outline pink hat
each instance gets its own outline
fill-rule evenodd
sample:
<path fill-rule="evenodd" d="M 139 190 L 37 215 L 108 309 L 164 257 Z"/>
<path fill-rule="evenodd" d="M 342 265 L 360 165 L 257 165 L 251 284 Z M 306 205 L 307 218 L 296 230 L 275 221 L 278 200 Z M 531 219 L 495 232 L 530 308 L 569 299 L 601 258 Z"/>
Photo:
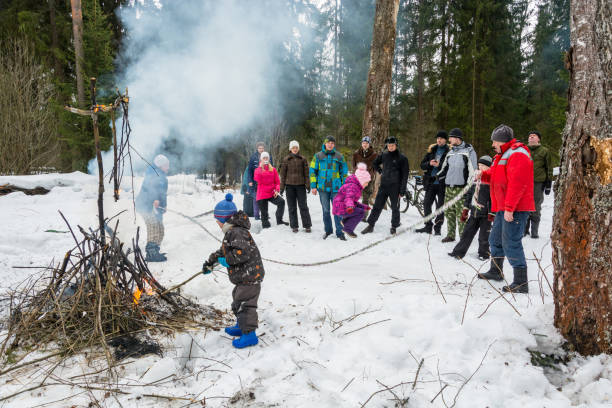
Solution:
<path fill-rule="evenodd" d="M 357 168 L 354 173 L 354 174 L 362 185 L 367 182 L 371 181 L 371 176 L 369 172 L 367 171 L 367 167 L 365 163 L 361 162 L 357 164 Z"/>

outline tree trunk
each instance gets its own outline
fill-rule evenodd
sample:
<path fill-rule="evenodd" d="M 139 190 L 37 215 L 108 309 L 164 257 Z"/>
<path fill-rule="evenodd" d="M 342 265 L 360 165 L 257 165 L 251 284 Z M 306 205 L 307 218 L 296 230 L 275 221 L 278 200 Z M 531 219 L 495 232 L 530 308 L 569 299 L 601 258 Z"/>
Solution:
<path fill-rule="evenodd" d="M 60 59 L 59 59 L 57 54 L 59 49 L 59 43 L 56 19 L 55 0 L 48 0 L 51 34 L 52 41 L 51 48 L 53 56 L 54 66 L 54 72 L 57 78 L 61 81 L 63 81 L 63 71 Z"/>
<path fill-rule="evenodd" d="M 77 82 L 77 101 L 80 107 L 84 107 L 85 103 L 85 94 L 82 67 L 84 59 L 83 36 L 83 25 L 81 4 L 81 0 L 71 0 L 72 14 L 75 55 L 75 66 Z"/>
<path fill-rule="evenodd" d="M 608 0 L 573 0 L 570 7 L 571 48 L 567 58 L 568 67 L 570 72 L 569 107 L 561 152 L 561 172 L 555 190 L 555 207 L 552 236 L 554 273 L 555 325 L 579 353 L 587 355 L 612 352 L 612 241 L 610 237 L 612 218 L 612 137 L 612 27 L 610 23 L 612 6 Z"/>
<path fill-rule="evenodd" d="M 371 59 L 367 82 L 362 133 L 362 137 L 369 136 L 374 146 L 381 147 L 389 132 L 389 104 L 395 44 L 397 16 L 399 5 L 399 0 L 377 0 L 371 50 Z"/>

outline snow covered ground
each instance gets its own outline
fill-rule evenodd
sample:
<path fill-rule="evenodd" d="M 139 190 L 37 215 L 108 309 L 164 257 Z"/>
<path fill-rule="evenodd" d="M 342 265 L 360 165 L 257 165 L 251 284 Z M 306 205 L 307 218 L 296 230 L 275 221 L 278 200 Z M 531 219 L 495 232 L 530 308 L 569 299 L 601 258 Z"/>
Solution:
<path fill-rule="evenodd" d="M 187 406 L 188 400 L 171 401 L 149 397 L 144 394 L 169 395 L 206 400 L 207 406 L 290 407 L 357 407 L 367 402 L 367 407 L 612 407 L 612 357 L 604 355 L 586 358 L 578 357 L 554 370 L 532 365 L 530 350 L 560 354 L 562 339 L 552 325 L 554 306 L 548 282 L 552 282 L 550 234 L 553 209 L 553 195 L 545 197 L 540 239 L 523 239 L 529 262 L 530 294 L 499 299 L 500 284 L 473 279 L 476 271 L 489 265 L 476 259 L 476 242 L 463 262 L 447 256 L 454 244 L 440 244 L 440 238 L 408 232 L 342 261 L 317 267 L 289 267 L 265 261 L 266 274 L 259 303 L 260 345 L 242 350 L 232 349 L 231 338 L 219 332 L 190 332 L 162 340 L 165 355 L 123 361 L 122 376 L 114 384 L 127 394 L 106 395 L 102 390 L 91 394 L 73 385 L 43 388 L 0 402 L 0 407 L 87 406 L 94 396 L 104 406 Z M 15 193 L 0 197 L 0 291 L 13 288 L 30 276 L 44 273 L 36 269 L 17 269 L 12 266 L 47 266 L 52 259 L 60 260 L 73 243 L 65 225 L 57 210 L 62 212 L 72 225 L 96 226 L 97 178 L 80 173 L 0 178 L 0 184 L 11 183 L 26 187 L 43 186 L 52 189 L 47 195 L 33 196 Z M 341 256 L 388 236 L 391 215 L 384 211 L 374 233 L 344 242 L 332 237 L 322 241 L 323 228 L 318 197 L 309 196 L 309 205 L 314 225 L 312 234 L 293 234 L 287 226 L 261 231 L 258 221 L 253 224 L 254 237 L 264 258 L 300 263 L 317 262 Z M 168 255 L 168 262 L 149 265 L 161 283 L 170 286 L 184 280 L 200 269 L 203 261 L 219 245 L 196 224 L 171 211 L 165 215 L 166 236 L 162 248 Z M 192 216 L 211 209 L 224 195 L 191 175 L 170 176 L 168 208 Z M 182 294 L 223 309 L 229 309 L 232 285 L 222 273 L 195 278 L 183 288 Z M 120 216 L 119 237 L 129 243 L 142 219 L 133 217 L 130 180 L 125 179 L 120 202 L 114 203 L 109 187 L 104 206 L 107 217 L 126 209 L 130 210 Z M 32 386 L 43 378 L 40 371 L 24 375 L 8 374 L 1 377 L 0 398 Z M 79 357 L 55 369 L 54 375 L 64 379 L 95 370 L 96 364 Z M 402 215 L 402 228 L 419 221 L 418 213 L 413 209 Z M 207 228 L 221 236 L 211 215 L 197 219 Z M 546 279 L 540 274 L 535 257 L 540 258 Z M 243 197 L 236 195 L 237 203 L 240 209 Z M 134 179 L 137 192 L 141 178 Z"/>

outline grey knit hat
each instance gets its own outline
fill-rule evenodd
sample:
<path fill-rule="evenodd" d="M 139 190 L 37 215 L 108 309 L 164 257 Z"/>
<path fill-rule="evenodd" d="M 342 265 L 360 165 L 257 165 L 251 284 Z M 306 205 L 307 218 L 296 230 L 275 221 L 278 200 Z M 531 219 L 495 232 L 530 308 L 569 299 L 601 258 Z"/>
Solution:
<path fill-rule="evenodd" d="M 506 143 L 514 139 L 514 134 L 512 128 L 506 125 L 502 124 L 493 130 L 491 136 L 491 140 Z"/>
<path fill-rule="evenodd" d="M 482 156 L 478 159 L 478 163 L 483 164 L 489 167 L 491 167 L 493 160 L 490 156 L 486 155 L 483 156 Z"/>

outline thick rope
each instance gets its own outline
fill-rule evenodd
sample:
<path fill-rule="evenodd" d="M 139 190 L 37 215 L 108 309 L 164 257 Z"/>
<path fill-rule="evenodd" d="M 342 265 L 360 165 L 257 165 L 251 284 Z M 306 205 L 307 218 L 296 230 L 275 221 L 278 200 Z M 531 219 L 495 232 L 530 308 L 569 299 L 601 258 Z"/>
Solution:
<path fill-rule="evenodd" d="M 441 207 L 437 209 L 429 215 L 414 223 L 406 227 L 399 230 L 395 234 L 379 240 L 372 243 L 359 249 L 342 256 L 328 260 L 310 263 L 297 263 L 281 261 L 261 257 L 265 261 L 288 266 L 305 267 L 318 266 L 335 263 L 360 253 L 407 232 L 413 230 L 418 226 L 431 220 L 462 199 L 474 182 L 474 171 L 471 165 L 469 167 L 470 171 L 467 184 L 457 196 L 447 202 Z M 186 215 L 177 211 L 171 210 L 167 210 L 189 220 L 197 225 L 212 237 L 219 242 L 223 242 L 205 227 L 192 217 Z"/>

